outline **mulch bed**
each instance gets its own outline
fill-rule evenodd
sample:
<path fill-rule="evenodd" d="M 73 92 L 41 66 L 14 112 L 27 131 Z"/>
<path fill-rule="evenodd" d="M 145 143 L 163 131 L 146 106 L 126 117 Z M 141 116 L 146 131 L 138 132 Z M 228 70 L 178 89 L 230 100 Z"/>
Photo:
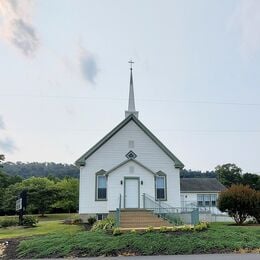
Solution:
<path fill-rule="evenodd" d="M 0 245 L 4 245 L 2 246 L 6 248 L 5 249 L 2 255 L 0 255 L 0 259 L 17 259 L 17 256 L 16 249 L 19 244 L 21 240 L 24 240 L 24 238 L 16 238 L 12 239 L 0 240 Z"/>

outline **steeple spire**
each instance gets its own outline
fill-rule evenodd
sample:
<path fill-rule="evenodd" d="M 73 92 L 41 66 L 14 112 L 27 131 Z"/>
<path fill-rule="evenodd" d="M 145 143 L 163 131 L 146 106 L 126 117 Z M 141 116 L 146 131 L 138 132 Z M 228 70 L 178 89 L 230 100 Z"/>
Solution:
<path fill-rule="evenodd" d="M 133 69 L 132 66 L 134 62 L 131 59 L 128 63 L 130 64 L 130 81 L 129 94 L 128 109 L 129 110 L 125 111 L 125 117 L 127 117 L 131 114 L 134 114 L 138 119 L 138 111 L 135 110 L 135 101 L 134 96 L 133 79 L 133 72 L 132 74 Z"/>

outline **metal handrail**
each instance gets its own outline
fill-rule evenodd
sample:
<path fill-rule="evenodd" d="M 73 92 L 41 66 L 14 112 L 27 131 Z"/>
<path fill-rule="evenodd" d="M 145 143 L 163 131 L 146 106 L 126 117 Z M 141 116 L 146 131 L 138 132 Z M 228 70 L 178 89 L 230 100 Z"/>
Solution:
<path fill-rule="evenodd" d="M 116 226 L 119 227 L 120 225 L 121 211 L 121 194 L 119 194 L 119 206 L 116 210 Z"/>
<path fill-rule="evenodd" d="M 162 201 L 158 200 L 158 201 L 150 195 L 144 193 L 143 196 L 143 208 L 150 210 L 156 215 L 161 218 L 167 219 L 168 221 L 172 222 L 172 220 L 174 217 L 176 221 L 177 217 L 173 215 L 178 215 L 181 213 L 198 214 L 198 208 L 196 207 L 173 207 L 170 205 Z M 177 224 L 181 224 L 179 223 L 174 223 Z M 181 221 L 182 220 L 178 221 L 181 222 Z"/>

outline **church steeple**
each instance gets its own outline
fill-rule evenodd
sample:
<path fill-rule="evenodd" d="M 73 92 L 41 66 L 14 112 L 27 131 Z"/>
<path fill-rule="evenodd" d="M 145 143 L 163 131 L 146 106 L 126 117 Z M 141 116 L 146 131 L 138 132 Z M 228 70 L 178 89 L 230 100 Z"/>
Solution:
<path fill-rule="evenodd" d="M 130 81 L 129 94 L 128 109 L 129 110 L 125 111 L 125 117 L 127 117 L 131 114 L 135 115 L 138 119 L 138 111 L 135 110 L 135 102 L 134 95 L 133 80 L 133 76 L 132 69 L 133 71 L 132 64 L 135 63 L 131 60 L 129 61 L 130 65 Z"/>

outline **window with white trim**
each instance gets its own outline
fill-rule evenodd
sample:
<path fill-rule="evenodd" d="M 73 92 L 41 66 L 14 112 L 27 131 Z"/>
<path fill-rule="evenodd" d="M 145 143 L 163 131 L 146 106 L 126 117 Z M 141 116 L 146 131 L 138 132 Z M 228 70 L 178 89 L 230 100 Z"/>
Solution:
<path fill-rule="evenodd" d="M 156 198 L 158 200 L 166 200 L 166 176 L 156 176 L 155 180 Z"/>
<path fill-rule="evenodd" d="M 96 188 L 96 199 L 99 200 L 106 200 L 107 198 L 107 179 L 105 175 L 97 175 L 96 178 L 97 181 L 96 182 L 97 187 Z"/>
<path fill-rule="evenodd" d="M 216 194 L 197 194 L 197 206 L 202 207 L 209 207 L 213 206 L 214 207 L 216 206 L 217 196 Z"/>

